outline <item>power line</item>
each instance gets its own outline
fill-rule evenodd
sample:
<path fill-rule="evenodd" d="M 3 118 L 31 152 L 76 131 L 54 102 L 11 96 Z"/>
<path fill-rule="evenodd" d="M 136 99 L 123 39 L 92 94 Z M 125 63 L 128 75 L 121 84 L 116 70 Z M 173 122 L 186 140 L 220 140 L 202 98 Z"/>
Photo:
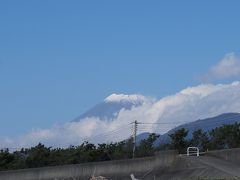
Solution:
<path fill-rule="evenodd" d="M 138 122 L 138 124 L 143 124 L 147 125 L 147 124 L 151 125 L 158 124 L 173 124 L 182 123 L 186 123 L 190 121 L 180 121 L 178 122 L 158 122 L 160 123 L 154 122 Z"/>
<path fill-rule="evenodd" d="M 201 128 L 202 124 L 201 125 L 201 120 L 197 120 L 200 122 L 179 121 L 175 122 L 138 122 L 137 120 L 135 124 L 135 122 L 123 125 L 113 130 L 102 133 L 97 134 L 95 135 L 84 139 L 89 141 L 94 139 L 95 140 L 100 141 L 104 140 L 104 141 L 113 139 L 117 139 L 121 137 L 123 135 L 129 135 L 130 138 L 130 134 L 131 128 L 133 132 L 132 137 L 134 137 L 135 144 L 136 142 L 135 133 L 136 135 L 138 134 L 145 131 L 159 132 L 160 135 L 162 130 L 163 131 L 168 131 L 174 128 L 173 126 L 183 126 L 181 125 L 187 126 L 184 128 L 189 128 L 193 127 L 197 128 Z M 230 123 L 238 122 L 240 121 L 240 114 L 238 114 L 227 118 L 222 118 L 217 120 L 211 121 L 208 122 L 208 126 L 214 125 L 218 125 L 220 126 L 224 124 L 224 121 L 228 120 L 237 119 Z M 19 150 L 23 148 L 21 147 L 8 147 L 10 148 L 4 147 L 0 147 L 0 149 Z M 58 144 L 58 146 L 69 146 L 73 144 L 68 143 L 70 144 Z M 160 126 L 155 126 L 157 125 L 162 125 Z M 196 124 L 191 124 L 191 123 L 195 123 Z M 207 118 L 210 119 L 212 118 Z M 184 123 L 186 124 L 181 124 Z M 131 126 L 132 128 L 129 127 Z"/>
<path fill-rule="evenodd" d="M 196 124 L 196 123 L 200 123 L 201 120 L 199 120 L 199 122 L 194 121 L 194 122 L 185 121 L 175 122 L 168 122 L 170 123 L 166 122 L 167 123 L 163 122 L 165 123 L 148 122 L 144 123 L 146 122 L 138 122 L 139 125 L 141 125 L 141 124 L 145 126 L 145 127 L 149 126 L 150 127 L 155 127 L 151 125 L 155 125 L 159 124 L 166 125 L 174 125 L 179 124 L 179 126 L 183 126 L 184 125 L 188 127 L 194 127 L 200 124 Z M 223 121 L 230 120 L 235 118 L 240 117 L 240 115 L 235 115 L 237 116 L 233 116 L 229 118 L 224 118 L 217 121 L 209 122 L 208 121 L 208 125 L 210 124 L 212 125 L 219 124 Z M 240 121 L 240 118 L 239 120 L 235 120 L 234 122 L 236 122 Z M 183 122 L 187 124 L 180 124 L 178 123 L 183 123 Z M 195 124 L 191 124 L 191 123 L 195 123 Z M 140 126 L 139 127 L 140 129 Z"/>
<path fill-rule="evenodd" d="M 90 138 L 85 138 L 89 140 L 91 139 L 96 138 L 107 136 L 109 136 L 111 134 L 116 132 L 124 128 L 124 129 L 130 125 L 131 124 L 126 124 L 124 125 L 119 127 L 119 128 L 109 131 L 105 132 L 106 133 L 102 133 L 89 137 Z"/>

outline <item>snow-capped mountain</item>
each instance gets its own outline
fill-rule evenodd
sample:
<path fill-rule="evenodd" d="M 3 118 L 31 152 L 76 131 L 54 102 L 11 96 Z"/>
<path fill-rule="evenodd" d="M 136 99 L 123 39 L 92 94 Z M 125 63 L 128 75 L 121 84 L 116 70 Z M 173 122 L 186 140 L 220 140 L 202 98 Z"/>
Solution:
<path fill-rule="evenodd" d="M 109 96 L 89 110 L 73 120 L 75 122 L 77 122 L 81 120 L 81 119 L 88 118 L 96 117 L 102 120 L 111 120 L 118 116 L 118 114 L 122 109 L 129 110 L 133 108 L 133 107 L 137 107 L 143 105 L 145 101 L 147 101 L 146 97 L 145 97 L 141 95 L 133 95 L 117 94 L 113 94 Z"/>
<path fill-rule="evenodd" d="M 28 147 L 31 145 L 41 142 L 47 145 L 59 147 L 59 144 L 79 144 L 87 139 L 91 142 L 96 143 L 108 142 L 114 141 L 114 142 L 129 138 L 132 134 L 132 130 L 133 126 L 132 122 L 136 120 L 143 123 L 138 125 L 138 134 L 145 132 L 162 134 L 161 139 L 165 133 L 168 138 L 167 132 L 185 123 L 190 123 L 198 119 L 205 119 L 209 117 L 214 117 L 229 112 L 240 113 L 240 82 L 234 82 L 229 84 L 203 84 L 196 86 L 186 88 L 176 93 L 159 99 L 152 97 L 140 95 L 135 95 L 113 94 L 109 96 L 101 102 L 89 110 L 73 120 L 62 125 L 55 125 L 50 128 L 42 129 L 34 129 L 19 138 L 8 138 L 1 140 L 1 145 L 7 147 L 13 147 L 17 144 L 22 147 Z M 212 124 L 216 125 L 214 118 L 209 120 L 202 123 L 207 129 Z M 148 133 L 144 133 L 141 138 L 147 137 Z M 188 125 L 192 127 L 198 124 Z M 226 118 L 229 119 L 230 115 Z M 163 138 L 160 142 L 164 140 Z"/>

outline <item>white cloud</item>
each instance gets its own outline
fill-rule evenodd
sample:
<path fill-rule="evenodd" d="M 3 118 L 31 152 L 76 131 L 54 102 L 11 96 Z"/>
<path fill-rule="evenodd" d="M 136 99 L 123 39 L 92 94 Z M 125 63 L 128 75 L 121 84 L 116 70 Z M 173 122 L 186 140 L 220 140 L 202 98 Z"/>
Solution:
<path fill-rule="evenodd" d="M 8 137 L 0 139 L 1 147 L 22 147 L 31 146 L 41 142 L 49 146 L 56 146 L 65 147 L 71 145 L 76 145 L 81 143 L 90 137 L 90 141 L 95 142 L 108 142 L 112 140 L 120 140 L 128 137 L 131 133 L 131 125 L 128 124 L 135 120 L 143 122 L 157 122 L 162 124 L 151 126 L 152 125 L 139 126 L 139 132 L 148 131 L 163 133 L 176 126 L 181 124 L 181 122 L 188 122 L 213 116 L 228 112 L 240 112 L 240 82 L 235 82 L 230 84 L 221 84 L 215 85 L 209 84 L 205 84 L 194 87 L 189 87 L 173 95 L 162 98 L 158 100 L 152 98 L 144 97 L 144 103 L 138 107 L 134 107 L 130 110 L 122 109 L 116 118 L 112 121 L 103 121 L 96 118 L 86 118 L 78 122 L 67 123 L 63 125 L 56 125 L 48 129 L 34 129 L 22 136 L 17 138 L 8 138 Z M 112 133 L 106 133 L 110 131 Z M 97 134 L 103 134 L 100 136 Z"/>
<path fill-rule="evenodd" d="M 211 68 L 210 69 L 208 73 L 204 75 L 200 78 L 203 81 L 220 80 L 227 79 L 236 77 L 240 77 L 240 58 L 238 57 L 233 53 L 228 53 L 230 54 L 226 54 L 224 58 L 217 64 Z"/>

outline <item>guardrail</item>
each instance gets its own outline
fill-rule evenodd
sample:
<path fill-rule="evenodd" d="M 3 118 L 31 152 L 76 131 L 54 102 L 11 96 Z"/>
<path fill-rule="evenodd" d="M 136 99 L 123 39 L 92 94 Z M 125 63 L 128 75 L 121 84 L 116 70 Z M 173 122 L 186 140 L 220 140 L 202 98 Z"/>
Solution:
<path fill-rule="evenodd" d="M 187 156 L 194 155 L 196 154 L 198 157 L 200 153 L 199 152 L 199 148 L 197 147 L 188 147 L 187 150 Z"/>

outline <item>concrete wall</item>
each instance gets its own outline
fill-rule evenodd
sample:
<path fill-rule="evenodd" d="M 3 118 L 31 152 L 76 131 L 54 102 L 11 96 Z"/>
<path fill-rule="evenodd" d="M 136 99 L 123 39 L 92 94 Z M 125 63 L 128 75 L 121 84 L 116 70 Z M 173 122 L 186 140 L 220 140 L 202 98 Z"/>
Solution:
<path fill-rule="evenodd" d="M 240 165 L 240 148 L 236 148 L 232 149 L 228 149 L 220 150 L 210 151 L 206 153 L 207 156 L 211 156 L 225 160 Z"/>
<path fill-rule="evenodd" d="M 96 176 L 101 175 L 113 179 L 119 179 L 122 175 L 127 176 L 129 180 L 130 178 L 129 174 L 133 173 L 136 175 L 148 172 L 157 168 L 166 168 L 172 165 L 174 161 L 178 156 L 176 151 L 165 151 L 167 152 L 162 152 L 153 157 L 145 158 L 140 158 L 132 160 L 108 161 L 109 162 L 90 163 L 82 164 L 51 167 L 38 168 L 21 170 L 0 172 L 0 180 L 61 180 L 66 180 L 70 179 L 74 180 L 81 179 L 89 179 L 94 172 Z"/>

